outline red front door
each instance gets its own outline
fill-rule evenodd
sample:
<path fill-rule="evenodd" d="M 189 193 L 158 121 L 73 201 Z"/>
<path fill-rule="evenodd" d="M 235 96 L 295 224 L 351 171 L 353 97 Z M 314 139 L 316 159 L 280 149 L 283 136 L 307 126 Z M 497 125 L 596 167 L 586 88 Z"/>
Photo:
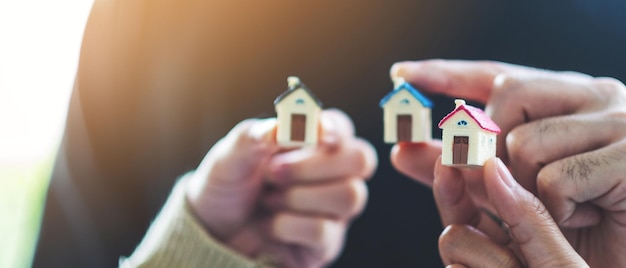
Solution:
<path fill-rule="evenodd" d="M 303 142 L 305 139 L 306 117 L 306 115 L 302 114 L 292 114 L 291 121 L 291 141 Z"/>
<path fill-rule="evenodd" d="M 397 118 L 397 138 L 398 142 L 407 141 L 411 142 L 412 136 L 412 116 L 410 115 L 398 115 Z"/>

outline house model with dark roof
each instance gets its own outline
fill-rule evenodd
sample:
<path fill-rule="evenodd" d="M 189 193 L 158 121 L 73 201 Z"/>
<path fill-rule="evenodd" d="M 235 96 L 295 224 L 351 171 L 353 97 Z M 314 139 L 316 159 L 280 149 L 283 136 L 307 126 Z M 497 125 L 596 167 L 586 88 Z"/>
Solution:
<path fill-rule="evenodd" d="M 277 143 L 283 147 L 291 147 L 315 145 L 318 140 L 320 115 L 322 107 L 322 104 L 308 88 L 302 83 L 298 77 L 292 76 L 287 78 L 289 88 L 275 99 L 274 103 L 277 115 Z"/>
<path fill-rule="evenodd" d="M 482 166 L 486 160 L 496 155 L 496 144 L 497 136 L 500 132 L 498 125 L 494 122 L 480 109 L 466 104 L 464 100 L 455 99 L 456 108 L 442 119 L 438 125 L 442 130 L 442 164 L 450 166 Z"/>
<path fill-rule="evenodd" d="M 384 111 L 384 140 L 386 143 L 409 142 L 421 142 L 431 140 L 431 109 L 434 105 L 431 101 L 403 79 L 399 78 L 396 82 L 394 89 L 381 99 L 380 106 Z"/>

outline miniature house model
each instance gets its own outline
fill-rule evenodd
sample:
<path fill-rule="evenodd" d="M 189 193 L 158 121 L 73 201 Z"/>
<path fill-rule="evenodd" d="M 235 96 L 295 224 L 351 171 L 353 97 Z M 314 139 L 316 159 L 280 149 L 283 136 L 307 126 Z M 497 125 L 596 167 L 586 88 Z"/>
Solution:
<path fill-rule="evenodd" d="M 407 142 L 419 142 L 426 141 L 431 139 L 431 114 L 432 102 L 403 79 L 399 79 L 396 83 L 394 90 L 387 94 L 380 102 L 380 106 L 384 111 L 384 140 L 386 143 Z"/>
<path fill-rule="evenodd" d="M 277 128 L 277 141 L 280 146 L 287 147 L 291 147 L 317 144 L 319 123 L 319 118 L 322 104 L 305 85 L 300 82 L 299 78 L 292 76 L 288 78 L 288 90 L 277 97 L 274 103 L 277 114 L 278 125 Z"/>
<path fill-rule="evenodd" d="M 441 120 L 438 126 L 443 129 L 442 150 L 442 164 L 450 166 L 482 166 L 487 159 L 495 156 L 496 150 L 496 136 L 500 133 L 500 129 L 482 110 L 472 106 L 466 105 L 464 100 L 455 100 L 456 108 Z"/>

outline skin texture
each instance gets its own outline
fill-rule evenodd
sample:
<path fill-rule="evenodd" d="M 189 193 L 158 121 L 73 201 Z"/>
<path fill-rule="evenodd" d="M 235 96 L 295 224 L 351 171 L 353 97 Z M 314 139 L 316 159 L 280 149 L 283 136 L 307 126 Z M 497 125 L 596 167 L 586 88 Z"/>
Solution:
<path fill-rule="evenodd" d="M 210 150 L 188 183 L 187 191 L 188 201 L 195 213 L 211 235 L 232 249 L 252 258 L 264 258 L 281 267 L 321 267 L 335 259 L 341 251 L 345 234 L 351 220 L 363 210 L 367 199 L 367 188 L 364 180 L 371 176 L 377 165 L 375 149 L 368 143 L 355 137 L 351 120 L 342 112 L 335 110 L 322 111 L 320 141 L 316 147 L 284 149 L 276 144 L 276 119 L 252 119 L 241 122 Z"/>
<path fill-rule="evenodd" d="M 484 212 L 468 200 L 459 170 L 439 164 L 435 167 L 434 193 L 439 210 L 446 213 L 441 213 L 442 222 L 448 226 L 440 236 L 439 247 L 443 261 L 447 264 L 460 264 L 469 267 L 589 267 L 574 250 L 554 222 L 544 206 L 536 197 L 526 190 L 513 178 L 508 169 L 500 160 L 492 158 L 485 163 L 484 170 L 484 182 L 488 197 L 493 204 L 498 214 L 507 227 L 511 240 L 507 242 L 497 242 L 476 228 L 478 223 L 472 220 Z"/>
<path fill-rule="evenodd" d="M 497 154 L 509 168 L 519 184 L 544 203 L 549 213 L 576 251 L 593 267 L 626 267 L 626 213 L 626 175 L 624 162 L 626 155 L 626 90 L 622 82 L 609 78 L 597 78 L 574 72 L 554 72 L 496 62 L 430 60 L 426 61 L 396 63 L 391 69 L 392 78 L 401 77 L 428 93 L 441 94 L 475 101 L 484 104 L 486 113 L 500 126 L 502 132 L 498 137 Z M 432 187 L 435 163 L 441 152 L 440 140 L 422 144 L 398 144 L 392 150 L 391 161 L 398 170 L 424 184 Z M 462 178 L 467 195 L 462 199 L 493 214 L 497 211 L 489 200 L 482 170 L 459 170 L 457 176 Z M 506 240 L 496 225 L 488 223 L 490 218 L 486 213 L 482 213 L 473 220 L 477 229 L 499 243 Z M 414 159 L 422 159 L 418 165 Z"/>

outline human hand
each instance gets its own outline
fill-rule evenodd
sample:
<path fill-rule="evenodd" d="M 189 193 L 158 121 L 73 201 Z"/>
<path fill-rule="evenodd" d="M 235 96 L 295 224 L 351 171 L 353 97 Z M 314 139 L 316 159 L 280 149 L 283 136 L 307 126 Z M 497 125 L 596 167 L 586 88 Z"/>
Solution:
<path fill-rule="evenodd" d="M 542 200 L 568 239 L 592 266 L 626 266 L 626 257 L 623 253 L 626 249 L 626 179 L 623 162 L 626 155 L 625 142 L 626 90 L 621 82 L 608 78 L 594 78 L 583 74 L 570 72 L 554 72 L 495 62 L 435 61 L 407 62 L 395 65 L 392 69 L 392 77 L 400 76 L 424 90 L 433 93 L 439 93 L 486 103 L 486 112 L 502 129 L 498 144 L 498 155 L 503 158 L 521 184 Z M 392 150 L 392 161 L 397 169 L 425 184 L 431 185 L 434 164 L 441 151 L 441 144 L 437 141 L 423 144 L 399 144 Z M 492 211 L 492 204 L 487 202 L 481 171 L 463 169 L 461 173 L 475 203 Z"/>
<path fill-rule="evenodd" d="M 341 251 L 345 234 L 351 220 L 364 209 L 367 198 L 367 188 L 363 180 L 371 176 L 377 164 L 376 154 L 373 147 L 365 141 L 355 137 L 352 123 L 346 115 L 336 110 L 327 110 L 322 112 L 319 144 L 315 147 L 283 150 L 276 144 L 276 119 L 247 120 L 239 124 L 210 150 L 189 182 L 187 190 L 189 204 L 211 235 L 227 246 L 248 257 L 270 257 L 272 262 L 282 267 L 320 267 L 336 258 Z"/>
<path fill-rule="evenodd" d="M 506 166 L 499 159 L 491 158 L 484 164 L 484 183 L 489 201 L 493 204 L 498 215 L 503 222 L 499 237 L 481 232 L 479 220 L 484 211 L 473 203 L 466 190 L 460 170 L 438 164 L 435 168 L 435 177 L 433 189 L 436 201 L 442 220 L 446 228 L 440 236 L 439 245 L 440 254 L 445 264 L 460 267 L 589 267 L 567 241 L 541 202 L 533 195 L 522 187 L 513 177 Z"/>

